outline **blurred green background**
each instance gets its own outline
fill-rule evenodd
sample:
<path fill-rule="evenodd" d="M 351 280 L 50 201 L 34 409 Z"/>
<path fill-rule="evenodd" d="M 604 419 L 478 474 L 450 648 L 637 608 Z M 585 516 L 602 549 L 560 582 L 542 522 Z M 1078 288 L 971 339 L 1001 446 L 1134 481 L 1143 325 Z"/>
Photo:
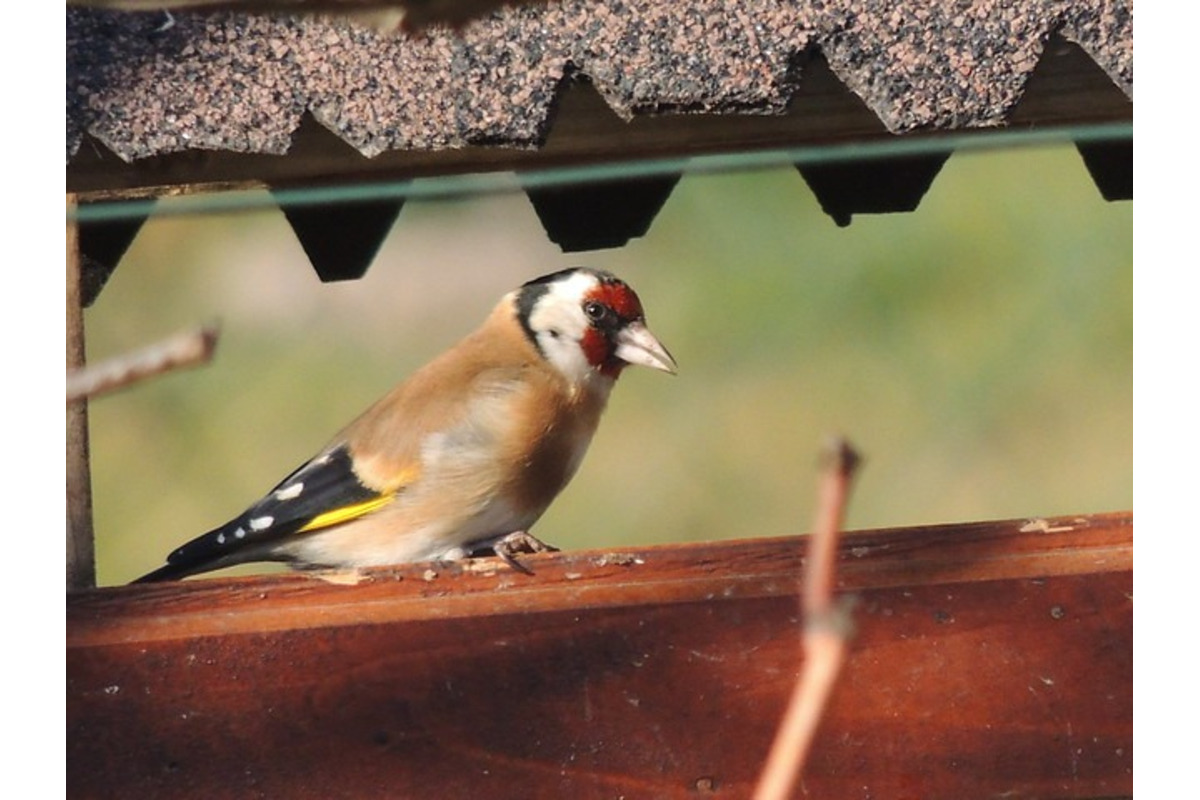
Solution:
<path fill-rule="evenodd" d="M 477 325 L 502 294 L 531 277 L 576 263 L 611 269 L 629 281 L 642 296 L 650 325 L 680 362 L 678 377 L 635 368 L 624 373 L 581 472 L 534 529 L 543 539 L 568 548 L 787 535 L 808 531 L 814 508 L 816 454 L 828 434 L 846 434 L 865 455 L 847 521 L 854 528 L 1095 512 L 1132 508 L 1132 203 L 1102 200 L 1073 146 L 954 154 L 915 213 L 856 217 L 848 229 L 834 226 L 794 168 L 731 174 L 685 175 L 646 236 L 619 250 L 564 255 L 548 239 L 522 194 L 408 203 L 364 280 L 321 285 L 279 211 L 150 219 L 86 318 L 90 359 L 110 357 L 203 321 L 220 320 L 223 334 L 213 364 L 156 379 L 92 403 L 91 432 L 99 584 L 120 584 L 160 564 L 169 549 L 235 515 L 323 445 L 329 436 L 394 383 Z"/>

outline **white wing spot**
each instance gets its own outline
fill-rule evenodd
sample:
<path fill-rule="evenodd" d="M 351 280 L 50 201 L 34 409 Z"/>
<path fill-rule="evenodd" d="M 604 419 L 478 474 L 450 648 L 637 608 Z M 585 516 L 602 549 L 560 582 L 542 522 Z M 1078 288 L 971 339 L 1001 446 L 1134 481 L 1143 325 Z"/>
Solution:
<path fill-rule="evenodd" d="M 225 544 L 226 538 L 224 533 L 219 533 L 216 540 L 218 544 Z"/>
<path fill-rule="evenodd" d="M 243 528 L 239 526 L 234 534 L 237 539 L 241 539 L 245 537 L 246 532 Z"/>
<path fill-rule="evenodd" d="M 273 523 L 275 519 L 271 516 L 262 516 L 250 520 L 249 523 L 251 530 L 256 531 L 260 531 L 269 528 Z M 239 533 L 244 534 L 239 527 Z"/>
<path fill-rule="evenodd" d="M 304 486 L 304 482 L 299 482 L 276 491 L 275 496 L 276 499 L 282 501 L 293 499 L 297 497 L 302 493 Z"/>

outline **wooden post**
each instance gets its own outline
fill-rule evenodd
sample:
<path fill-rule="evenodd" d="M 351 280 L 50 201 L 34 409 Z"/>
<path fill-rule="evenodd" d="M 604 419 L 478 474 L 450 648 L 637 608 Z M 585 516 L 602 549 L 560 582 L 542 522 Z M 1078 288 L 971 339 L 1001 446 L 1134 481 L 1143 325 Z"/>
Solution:
<path fill-rule="evenodd" d="M 66 483 L 67 501 L 66 582 L 68 591 L 96 586 L 92 516 L 87 405 L 86 398 L 66 404 Z M 81 287 L 82 260 L 79 247 L 78 222 L 68 221 L 66 229 L 66 367 L 68 371 L 82 366 L 85 361 L 85 344 Z M 75 206 L 75 196 L 67 194 L 68 211 Z"/>

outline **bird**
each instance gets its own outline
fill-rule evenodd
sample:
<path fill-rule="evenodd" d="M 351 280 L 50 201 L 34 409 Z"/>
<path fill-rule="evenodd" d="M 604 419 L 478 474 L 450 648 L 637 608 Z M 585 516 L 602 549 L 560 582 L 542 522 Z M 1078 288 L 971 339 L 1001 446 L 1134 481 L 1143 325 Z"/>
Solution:
<path fill-rule="evenodd" d="M 626 366 L 638 365 L 676 374 L 676 361 L 647 326 L 640 298 L 627 283 L 606 270 L 577 266 L 536 277 L 504 295 L 478 328 L 406 378 L 341 430 L 322 449 L 234 519 L 170 551 L 164 564 L 133 583 L 173 580 L 249 562 L 284 562 L 296 569 L 356 569 L 428 561 L 450 561 L 493 553 L 521 572 L 530 572 L 515 555 L 554 549 L 528 532 L 573 477 L 596 431 L 614 384 Z"/>

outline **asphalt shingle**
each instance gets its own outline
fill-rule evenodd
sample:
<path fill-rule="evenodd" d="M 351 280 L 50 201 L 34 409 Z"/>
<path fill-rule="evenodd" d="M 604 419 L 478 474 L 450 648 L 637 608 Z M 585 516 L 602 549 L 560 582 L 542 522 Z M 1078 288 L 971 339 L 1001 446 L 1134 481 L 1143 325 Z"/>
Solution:
<path fill-rule="evenodd" d="M 429 28 L 418 34 L 382 34 L 341 20 L 227 13 L 176 13 L 170 25 L 163 14 L 67 9 L 67 161 L 88 133 L 126 161 L 189 150 L 286 154 L 306 112 L 366 157 L 394 150 L 438 150 L 479 144 L 532 149 L 544 143 L 561 84 L 568 75 L 585 74 L 619 118 L 671 113 L 783 114 L 800 80 L 805 55 L 820 49 L 835 74 L 893 133 L 1000 126 L 1016 105 L 1049 37 L 1055 32 L 1082 47 L 1126 96 L 1132 99 L 1132 4 L 1123 0 L 915 0 L 901 4 L 882 0 L 701 0 L 684 4 L 631 0 L 569 0 L 500 9 L 459 29 Z"/>

